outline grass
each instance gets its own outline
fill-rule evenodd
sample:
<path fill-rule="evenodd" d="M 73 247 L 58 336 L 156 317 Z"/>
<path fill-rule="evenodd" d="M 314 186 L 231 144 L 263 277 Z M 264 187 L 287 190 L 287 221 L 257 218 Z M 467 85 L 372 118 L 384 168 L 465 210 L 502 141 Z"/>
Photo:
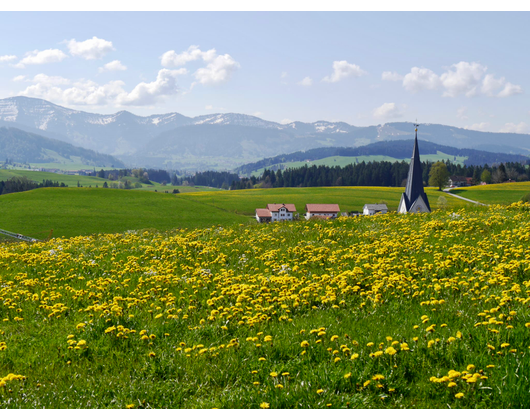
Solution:
<path fill-rule="evenodd" d="M 530 404 L 530 311 L 528 304 L 530 297 L 530 204 L 508 206 L 476 207 L 425 214 L 393 214 L 326 221 L 306 221 L 165 232 L 144 232 L 76 238 L 33 244 L 0 244 L 0 408 L 455 408 L 527 408 Z"/>
<path fill-rule="evenodd" d="M 451 192 L 458 195 L 486 204 L 508 204 L 518 201 L 526 194 L 530 192 L 530 182 L 519 182 L 513 183 L 493 184 L 453 189 Z"/>
<path fill-rule="evenodd" d="M 269 203 L 295 203 L 298 213 L 303 214 L 307 203 L 339 203 L 342 212 L 362 211 L 364 204 L 386 202 L 390 210 L 396 210 L 403 190 L 399 188 L 367 187 L 339 187 L 260 189 L 228 191 L 214 191 L 206 187 L 178 187 L 180 194 L 167 194 L 162 191 L 172 191 L 174 187 L 164 187 L 156 184 L 148 188 L 124 190 L 97 188 L 46 188 L 0 196 L 0 205 L 2 212 L 1 229 L 40 239 L 48 238 L 52 229 L 54 237 L 68 237 L 101 233 L 115 233 L 144 228 L 163 230 L 178 228 L 195 228 L 238 223 L 255 223 L 255 209 L 264 207 Z M 426 189 L 433 209 L 438 207 L 438 197 L 447 197 L 446 207 L 461 207 L 469 204 L 432 189 Z M 152 192 L 159 187 L 158 193 Z"/>
<path fill-rule="evenodd" d="M 222 191 L 213 193 L 205 192 L 190 194 L 186 194 L 186 199 L 206 204 L 229 211 L 247 215 L 255 215 L 255 208 L 264 208 L 269 203 L 290 203 L 295 204 L 298 213 L 305 213 L 305 205 L 309 203 L 339 204 L 341 212 L 362 211 L 365 204 L 371 204 L 385 202 L 390 210 L 396 211 L 404 189 L 388 187 L 314 187 L 312 188 L 282 188 Z M 447 206 L 465 206 L 465 203 L 433 188 L 425 188 L 432 208 L 438 208 L 438 198 L 442 196 L 447 199 Z"/>
<path fill-rule="evenodd" d="M 120 233 L 128 230 L 145 229 L 170 230 L 176 228 L 188 228 L 207 227 L 218 224 L 229 224 L 246 222 L 248 218 L 200 203 L 183 199 L 179 194 L 159 194 L 138 190 L 124 190 L 97 188 L 43 188 L 25 192 L 0 196 L 0 206 L 2 210 L 2 219 L 0 228 L 39 239 L 46 239 L 53 228 L 53 237 L 68 237 L 98 233 Z"/>

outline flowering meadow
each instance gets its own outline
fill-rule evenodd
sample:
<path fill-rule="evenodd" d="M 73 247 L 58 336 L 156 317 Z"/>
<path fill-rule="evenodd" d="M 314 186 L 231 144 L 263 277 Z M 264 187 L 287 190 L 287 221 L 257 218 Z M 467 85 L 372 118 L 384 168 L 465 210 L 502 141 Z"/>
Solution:
<path fill-rule="evenodd" d="M 371 217 L 343 218 L 332 221 L 303 221 L 261 225 L 238 225 L 166 232 L 141 231 L 30 243 L 0 243 L 0 408 L 517 408 L 530 407 L 530 204 L 505 205 L 406 215 L 389 214 Z"/>

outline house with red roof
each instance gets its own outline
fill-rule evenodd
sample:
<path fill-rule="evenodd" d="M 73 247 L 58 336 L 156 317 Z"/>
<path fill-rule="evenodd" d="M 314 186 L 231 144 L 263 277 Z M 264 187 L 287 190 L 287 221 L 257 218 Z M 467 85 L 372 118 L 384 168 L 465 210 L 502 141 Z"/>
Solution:
<path fill-rule="evenodd" d="M 259 223 L 267 222 L 284 221 L 293 220 L 293 213 L 296 212 L 296 208 L 294 204 L 268 204 L 266 209 L 256 209 L 256 218 Z"/>
<path fill-rule="evenodd" d="M 333 219 L 337 217 L 340 211 L 339 204 L 306 204 L 305 209 L 306 213 L 305 217 L 308 221 L 311 218 L 316 218 Z"/>

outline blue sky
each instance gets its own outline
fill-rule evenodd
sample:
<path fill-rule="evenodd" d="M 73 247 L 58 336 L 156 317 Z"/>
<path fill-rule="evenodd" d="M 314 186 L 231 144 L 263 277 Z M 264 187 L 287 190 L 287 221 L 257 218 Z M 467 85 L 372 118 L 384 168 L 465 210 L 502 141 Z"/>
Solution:
<path fill-rule="evenodd" d="M 0 12 L 0 98 L 18 95 L 39 97 L 67 107 L 90 112 L 113 113 L 124 109 L 139 115 L 177 112 L 190 116 L 221 112 L 243 113 L 274 121 L 341 121 L 360 126 L 396 121 L 414 121 L 445 124 L 482 130 L 530 133 L 530 44 L 530 12 Z"/>

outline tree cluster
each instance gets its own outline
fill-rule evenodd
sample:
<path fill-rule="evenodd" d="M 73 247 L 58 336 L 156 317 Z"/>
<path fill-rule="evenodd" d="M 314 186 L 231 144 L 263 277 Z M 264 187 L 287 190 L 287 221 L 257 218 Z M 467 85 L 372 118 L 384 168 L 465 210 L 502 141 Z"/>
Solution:
<path fill-rule="evenodd" d="M 305 166 L 298 168 L 278 169 L 277 171 L 266 169 L 260 177 L 241 178 L 233 181 L 230 185 L 231 189 L 294 187 L 343 186 L 386 186 L 401 187 L 405 185 L 409 169 L 409 162 L 361 162 L 357 164 L 350 164 L 343 167 L 315 166 Z M 473 184 L 477 184 L 482 181 L 498 183 L 509 180 L 516 181 L 525 181 L 530 179 L 530 167 L 519 163 L 507 163 L 492 167 L 488 165 L 461 165 L 448 161 L 442 162 L 447 170 L 438 175 L 439 183 L 429 182 L 432 167 L 438 163 L 428 162 L 422 162 L 422 178 L 425 185 L 444 186 L 442 178 L 446 180 L 450 176 L 464 176 L 473 179 Z M 210 185 L 206 183 L 196 183 L 200 185 Z"/>
<path fill-rule="evenodd" d="M 31 190 L 38 188 L 49 187 L 67 187 L 64 183 L 55 182 L 50 180 L 44 180 L 40 183 L 31 180 L 26 177 L 14 177 L 4 181 L 0 181 L 0 194 L 6 194 Z"/>

